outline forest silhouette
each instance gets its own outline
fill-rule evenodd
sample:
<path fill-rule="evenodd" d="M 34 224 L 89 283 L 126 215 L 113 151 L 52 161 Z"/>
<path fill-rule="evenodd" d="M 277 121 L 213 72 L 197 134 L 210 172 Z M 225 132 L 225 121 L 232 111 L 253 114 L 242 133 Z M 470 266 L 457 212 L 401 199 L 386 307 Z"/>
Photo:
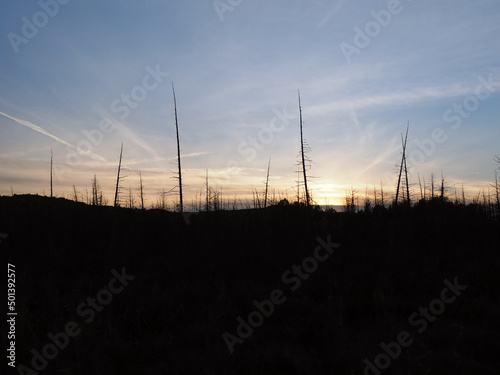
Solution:
<path fill-rule="evenodd" d="M 414 340 L 382 373 L 496 374 L 499 367 L 498 310 L 500 222 L 496 209 L 479 203 L 464 204 L 439 197 L 421 200 L 413 204 L 375 205 L 343 212 L 284 201 L 263 209 L 205 211 L 186 217 L 177 212 L 88 205 L 63 199 L 31 195 L 0 196 L 0 231 L 9 234 L 0 244 L 2 260 L 16 264 L 18 311 L 18 363 L 30 367 L 34 350 L 39 352 L 50 341 L 47 334 L 63 330 L 68 321 L 79 322 L 81 331 L 55 359 L 49 361 L 44 371 L 53 374 L 161 374 L 165 373 L 268 374 L 361 374 L 382 350 L 380 344 L 394 341 L 402 330 L 409 332 Z M 223 334 L 227 332 L 236 335 L 237 317 L 245 319 L 256 308 L 252 302 L 268 299 L 271 291 L 277 288 L 286 291 L 286 303 L 275 307 L 274 311 L 244 343 L 234 345 L 234 354 L 229 353 Z M 111 277 L 110 271 L 123 268 L 136 278 L 87 325 L 75 311 L 78 305 L 104 287 Z M 444 280 L 456 280 L 468 288 L 419 334 L 409 323 L 409 316 L 440 296 Z M 281 275 L 311 255 L 319 238 L 341 244 L 293 293 L 284 287 Z"/>

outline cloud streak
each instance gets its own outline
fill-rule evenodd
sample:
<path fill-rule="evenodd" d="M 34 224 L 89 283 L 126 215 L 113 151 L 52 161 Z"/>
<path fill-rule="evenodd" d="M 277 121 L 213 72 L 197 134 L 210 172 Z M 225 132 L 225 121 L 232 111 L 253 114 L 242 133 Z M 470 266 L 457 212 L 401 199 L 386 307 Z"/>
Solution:
<path fill-rule="evenodd" d="M 20 125 L 24 126 L 39 133 L 51 138 L 64 145 L 74 150 L 77 150 L 77 148 L 68 142 L 52 134 L 43 128 L 28 121 L 16 118 L 5 113 L 0 111 L 0 114 L 12 120 L 16 123 Z M 105 159 L 98 155 L 91 152 L 86 152 L 86 154 L 97 160 L 104 161 Z"/>

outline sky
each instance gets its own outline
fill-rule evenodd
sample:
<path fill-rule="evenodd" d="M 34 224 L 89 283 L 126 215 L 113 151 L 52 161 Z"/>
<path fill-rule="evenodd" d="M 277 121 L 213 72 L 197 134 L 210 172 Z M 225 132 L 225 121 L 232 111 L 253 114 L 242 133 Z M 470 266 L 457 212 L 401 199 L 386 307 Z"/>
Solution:
<path fill-rule="evenodd" d="M 71 198 L 74 186 L 81 197 L 89 190 L 94 173 L 108 201 L 113 201 L 120 147 L 123 141 L 122 203 L 131 190 L 137 200 L 141 174 L 148 206 L 157 201 L 160 191 L 171 191 L 169 205 L 179 198 L 175 195 L 177 160 L 172 82 L 175 87 L 179 127 L 185 205 L 204 192 L 205 177 L 208 172 L 210 186 L 222 190 L 223 198 L 251 198 L 253 189 L 263 192 L 270 157 L 270 190 L 293 199 L 297 194 L 297 166 L 300 147 L 298 93 L 300 89 L 304 135 L 310 160 L 309 185 L 314 201 L 319 204 L 342 204 L 347 191 L 353 187 L 361 196 L 382 184 L 388 196 L 395 188 L 401 155 L 401 137 L 409 123 L 407 158 L 413 194 L 417 199 L 420 193 L 418 181 L 444 175 L 450 196 L 464 185 L 469 198 L 491 185 L 495 177 L 495 155 L 500 155 L 500 2 L 496 0 L 389 1 L 263 0 L 130 1 L 126 0 L 23 0 L 0 3 L 0 194 L 48 194 L 50 190 L 50 156 L 53 151 L 55 196 Z"/>

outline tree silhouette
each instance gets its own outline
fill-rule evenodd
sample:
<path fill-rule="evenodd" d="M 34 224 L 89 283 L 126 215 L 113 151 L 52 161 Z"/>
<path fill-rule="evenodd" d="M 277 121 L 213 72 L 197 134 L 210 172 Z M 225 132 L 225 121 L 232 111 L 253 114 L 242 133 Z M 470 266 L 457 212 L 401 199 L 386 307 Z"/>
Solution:
<path fill-rule="evenodd" d="M 174 102 L 174 104 L 175 124 L 176 128 L 177 150 L 178 171 L 179 187 L 180 210 L 181 215 L 183 212 L 183 202 L 182 181 L 181 167 L 180 146 L 179 134 L 178 125 L 178 121 L 176 103 L 176 99 L 174 85 L 172 81 L 173 98 Z"/>
<path fill-rule="evenodd" d="M 298 91 L 299 111 L 300 129 L 301 159 L 302 169 L 304 181 L 304 185 L 306 198 L 306 206 L 310 207 L 310 198 L 307 183 L 306 167 L 305 162 L 305 153 L 304 148 L 303 133 L 303 129 L 302 114 L 300 96 L 300 91 Z"/>
<path fill-rule="evenodd" d="M 119 205 L 119 189 L 120 175 L 122 158 L 123 148 L 123 143 L 122 141 L 120 155 L 119 159 L 119 163 L 118 168 L 116 185 L 114 203 L 114 207 L 118 207 Z"/>

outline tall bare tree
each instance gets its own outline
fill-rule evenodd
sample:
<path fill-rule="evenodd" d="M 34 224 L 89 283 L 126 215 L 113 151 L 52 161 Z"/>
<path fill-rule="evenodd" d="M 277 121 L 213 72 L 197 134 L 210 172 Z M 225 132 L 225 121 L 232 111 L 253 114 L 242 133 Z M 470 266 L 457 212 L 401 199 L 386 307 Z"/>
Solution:
<path fill-rule="evenodd" d="M 143 185 L 142 174 L 143 173 L 139 172 L 140 178 L 140 195 L 141 209 L 144 210 L 144 196 Z"/>
<path fill-rule="evenodd" d="M 383 185 L 382 181 L 380 182 L 381 192 L 381 205 L 384 206 L 385 206 L 384 196 Z"/>
<path fill-rule="evenodd" d="M 435 174 L 431 173 L 431 200 L 434 199 L 434 193 L 435 189 L 434 180 L 434 175 Z"/>
<path fill-rule="evenodd" d="M 210 192 L 208 174 L 208 168 L 206 171 L 205 185 L 206 191 L 205 197 L 206 195 L 206 200 L 205 211 L 209 211 L 210 210 L 210 206 L 209 201 L 210 203 L 210 198 L 209 194 Z"/>
<path fill-rule="evenodd" d="M 172 85 L 174 104 L 175 124 L 176 128 L 177 148 L 178 171 L 179 187 L 180 209 L 180 211 L 181 215 L 183 212 L 183 200 L 182 183 L 181 166 L 180 145 L 179 134 L 178 125 L 178 121 L 176 103 L 176 99 L 174 85 L 172 81 Z"/>
<path fill-rule="evenodd" d="M 302 169 L 304 181 L 304 186 L 306 198 L 306 206 L 310 207 L 310 198 L 307 183 L 306 169 L 305 158 L 304 144 L 303 137 L 303 127 L 302 114 L 300 96 L 300 91 L 298 91 L 299 112 L 300 128 L 300 135 L 301 151 L 301 155 Z"/>
<path fill-rule="evenodd" d="M 50 196 L 52 199 L 53 195 L 53 156 L 52 147 L 51 149 L 50 148 L 51 152 L 50 171 Z"/>
<path fill-rule="evenodd" d="M 131 209 L 135 207 L 135 198 L 133 192 L 132 194 L 132 189 L 129 185 L 128 203 L 128 208 Z"/>
<path fill-rule="evenodd" d="M 78 195 L 75 185 L 73 185 L 73 200 L 76 202 L 78 202 Z"/>
<path fill-rule="evenodd" d="M 264 207 L 265 208 L 267 207 L 268 193 L 269 180 L 270 164 L 271 158 L 270 156 L 268 164 L 267 175 L 265 189 Z"/>
<path fill-rule="evenodd" d="M 97 181 L 96 175 L 94 173 L 94 176 L 92 180 L 92 205 L 95 206 L 100 205 L 100 196 L 99 192 L 100 188 Z"/>
<path fill-rule="evenodd" d="M 399 202 L 398 201 L 400 191 L 401 181 L 403 172 L 403 170 L 405 174 L 406 190 L 406 194 L 408 203 L 410 203 L 409 187 L 406 160 L 406 152 L 407 138 L 409 126 L 409 124 L 408 124 L 405 137 L 403 140 L 403 136 L 401 133 L 402 143 L 402 156 L 399 173 L 396 192 L 395 203 Z M 404 196 L 404 191 L 403 194 Z"/>
<path fill-rule="evenodd" d="M 441 173 L 441 179 L 440 196 L 440 201 L 443 202 L 445 198 L 445 182 L 442 170 Z"/>
<path fill-rule="evenodd" d="M 420 192 L 421 200 L 425 199 L 424 198 L 424 194 L 423 192 L 421 180 L 419 175 L 418 173 L 418 177 Z"/>
<path fill-rule="evenodd" d="M 407 143 L 407 139 L 409 127 L 409 121 L 408 123 L 404 142 L 404 147 L 403 151 L 404 155 L 404 167 L 405 175 L 406 191 L 407 203 L 410 207 L 411 203 L 411 200 L 409 188 L 409 180 L 408 176 L 407 159 L 406 155 Z"/>
<path fill-rule="evenodd" d="M 114 207 L 118 207 L 119 205 L 119 191 L 120 175 L 122 159 L 123 147 L 123 143 L 122 141 L 120 155 L 119 159 L 119 163 L 118 168 L 116 185 L 114 203 Z"/>
<path fill-rule="evenodd" d="M 495 171 L 495 182 L 493 186 L 495 193 L 495 197 L 496 205 L 495 203 L 497 216 L 500 216 L 500 187 L 498 179 L 498 175 L 500 171 L 500 155 L 495 155 L 494 160 L 497 164 L 497 168 Z"/>

